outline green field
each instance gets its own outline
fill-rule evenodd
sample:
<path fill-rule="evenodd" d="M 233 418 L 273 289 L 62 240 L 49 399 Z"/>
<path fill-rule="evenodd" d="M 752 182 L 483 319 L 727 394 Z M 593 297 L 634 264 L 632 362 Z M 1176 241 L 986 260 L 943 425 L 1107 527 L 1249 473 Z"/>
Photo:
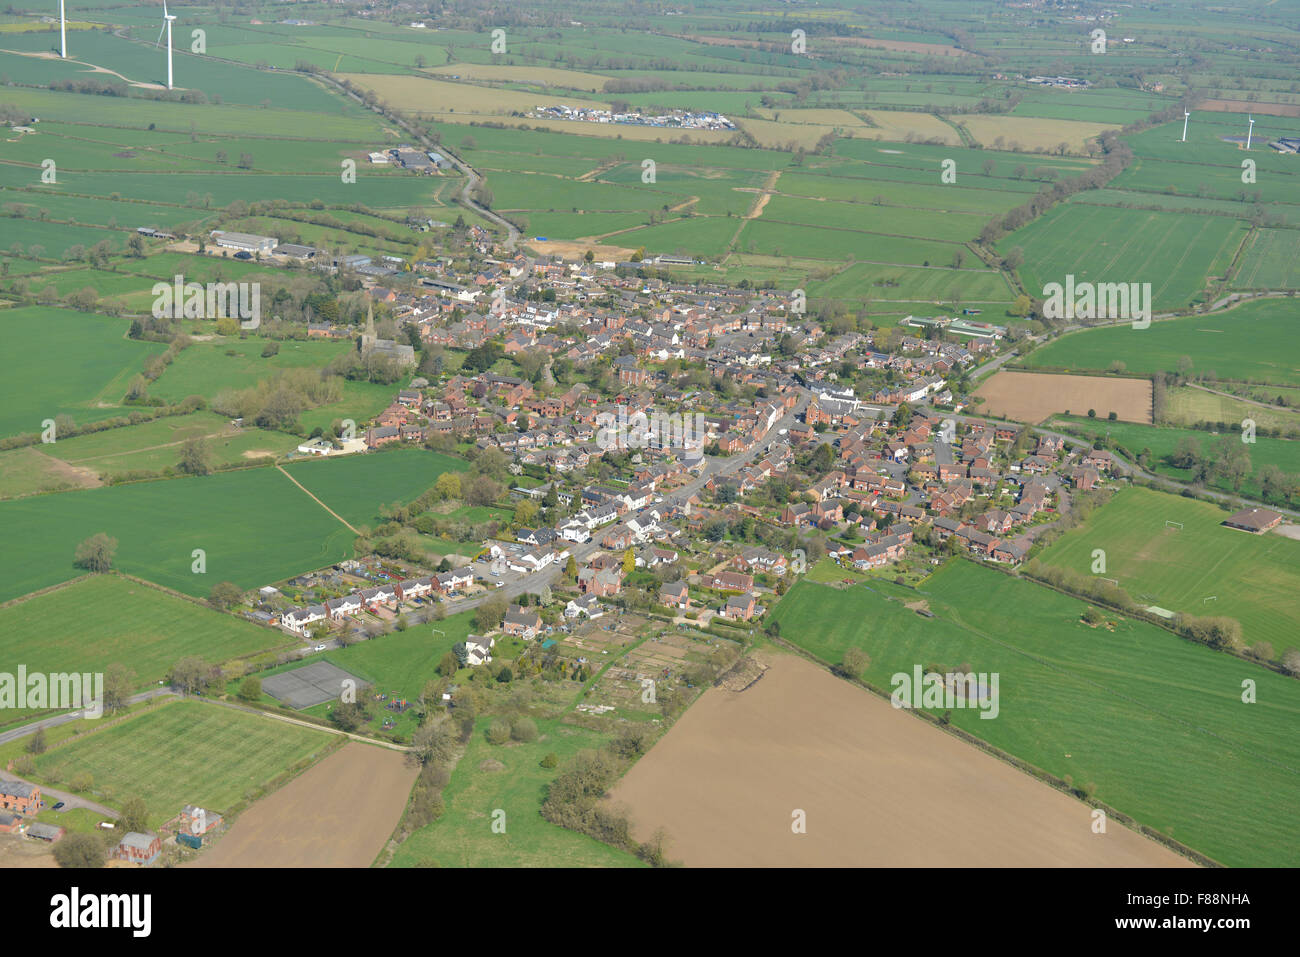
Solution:
<path fill-rule="evenodd" d="M 286 471 L 346 520 L 355 525 L 377 524 L 380 520 L 377 506 L 411 501 L 433 485 L 441 474 L 448 471 L 465 471 L 469 466 L 465 460 L 442 454 L 415 448 L 402 448 L 383 453 L 381 467 L 375 464 L 376 455 L 355 455 L 329 460 L 299 461 L 286 466 Z"/>
<path fill-rule="evenodd" d="M 1207 456 L 1224 443 L 1241 443 L 1241 431 L 1237 423 L 1230 423 L 1228 430 L 1221 434 L 1198 430 L 1173 428 L 1167 425 L 1154 426 L 1119 422 L 1099 422 L 1081 417 L 1057 417 L 1050 425 L 1090 439 L 1109 437 L 1133 461 L 1146 448 L 1151 452 L 1147 470 L 1187 483 L 1193 482 L 1192 470 L 1175 467 L 1170 460 L 1177 446 L 1184 440 L 1194 441 L 1202 456 Z M 1249 478 L 1242 483 L 1239 493 L 1258 499 L 1260 491 L 1259 474 L 1266 465 L 1275 465 L 1287 474 L 1300 474 L 1300 440 L 1269 438 L 1257 434 L 1255 442 L 1245 444 L 1253 470 Z M 1227 491 L 1235 491 L 1225 479 L 1217 477 L 1210 482 L 1214 487 Z"/>
<path fill-rule="evenodd" d="M 1122 589 L 1139 602 L 1193 615 L 1224 615 L 1240 620 L 1246 645 L 1267 640 L 1279 657 L 1289 648 L 1300 647 L 1300 542 L 1275 533 L 1256 535 L 1224 527 L 1220 524 L 1230 513 L 1210 504 L 1148 489 L 1133 488 L 1120 491 L 1111 502 L 1091 515 L 1086 523 L 1063 536 L 1035 560 L 1087 574 L 1091 567 L 1094 548 L 1106 551 L 1107 576 L 1118 579 Z M 1183 522 L 1183 529 L 1167 528 L 1165 521 Z"/>
<path fill-rule="evenodd" d="M 290 643 L 283 634 L 230 615 L 226 615 L 114 575 L 100 575 L 0 609 L 0 658 L 10 670 L 23 663 L 31 673 L 102 673 L 110 664 L 123 664 L 135 672 L 140 688 L 165 677 L 170 667 L 186 655 L 198 655 L 213 663 Z M 34 712 L 7 710 L 0 712 L 0 724 L 15 723 Z"/>
<path fill-rule="evenodd" d="M 177 403 L 193 393 L 211 400 L 224 391 L 246 389 L 287 369 L 323 367 L 353 346 L 351 342 L 283 341 L 276 356 L 263 358 L 261 354 L 266 340 L 253 337 L 242 339 L 218 337 L 212 340 L 195 343 L 181 353 L 149 390 L 150 396 Z M 396 393 L 398 386 L 341 379 L 342 394 L 339 400 L 302 412 L 298 422 L 305 431 L 317 427 L 327 428 L 334 420 L 350 418 L 360 426 L 387 406 Z"/>
<path fill-rule="evenodd" d="M 536 742 L 493 746 L 484 737 L 492 718 L 482 718 L 443 795 L 447 809 L 440 819 L 411 835 L 398 849 L 390 867 L 586 867 L 639 866 L 635 858 L 581 834 L 568 831 L 544 820 L 539 814 L 547 784 L 558 772 L 540 767 L 540 761 L 548 752 L 557 754 L 561 765 L 580 750 L 599 747 L 603 740 L 596 733 L 552 720 L 537 721 L 541 735 Z M 493 815 L 498 809 L 505 812 L 505 833 L 492 832 Z M 492 758 L 505 766 L 499 771 L 486 770 L 481 765 Z"/>
<path fill-rule="evenodd" d="M 834 663 L 850 645 L 864 649 L 873 659 L 865 680 L 889 691 L 892 675 L 932 663 L 946 671 L 965 663 L 974 671 L 999 674 L 999 716 L 983 720 L 974 709 L 954 709 L 951 723 L 1059 777 L 1070 776 L 1077 786 L 1095 785 L 1095 797 L 1221 862 L 1233 866 L 1296 866 L 1300 851 L 1287 836 L 1299 807 L 1300 739 L 1293 733 L 1300 713 L 1300 690 L 1293 680 L 1181 639 L 1145 622 L 1121 620 L 1110 630 L 1081 623 L 1085 603 L 962 560 L 944 566 L 915 592 L 878 583 L 841 590 L 800 581 L 773 612 L 783 637 Z M 1259 703 L 1243 706 L 1240 696 L 1243 677 L 1257 681 Z M 902 606 L 923 597 L 936 616 L 927 620 Z"/>
<path fill-rule="evenodd" d="M 1240 266 L 1231 283 L 1232 288 L 1255 289 L 1300 289 L 1300 233 L 1292 229 L 1260 229 L 1253 233 L 1244 250 Z"/>
<path fill-rule="evenodd" d="M 1209 315 L 1154 322 L 1147 329 L 1135 329 L 1128 324 L 1086 330 L 1061 337 L 1033 351 L 1024 360 L 1027 366 L 1066 368 L 1073 370 L 1107 370 L 1115 360 L 1124 362 L 1129 373 L 1174 372 L 1183 356 L 1191 358 L 1193 374 L 1212 374 L 1219 379 L 1290 384 L 1300 380 L 1300 354 L 1295 347 L 1297 326 L 1296 306 L 1286 298 L 1252 301 Z"/>
<path fill-rule="evenodd" d="M 0 502 L 0 526 L 27 547 L 0 552 L 0 601 L 75 577 L 73 558 L 76 544 L 101 531 L 120 540 L 114 567 L 188 594 L 206 598 L 213 584 L 226 579 L 250 589 L 350 557 L 353 534 L 276 468 L 257 468 L 198 477 L 145 482 L 25 498 Z M 404 449 L 301 465 L 300 480 L 340 515 L 374 515 L 379 505 L 417 496 L 450 466 L 447 457 L 417 449 Z M 198 547 L 206 553 L 206 574 L 194 574 L 192 551 Z"/>
<path fill-rule="evenodd" d="M 202 702 L 178 701 L 90 735 L 84 735 L 42 755 L 36 762 L 38 781 L 65 786 L 79 772 L 93 775 L 93 796 L 105 803 L 117 804 L 139 795 L 147 805 L 151 824 L 156 827 L 177 815 L 185 804 L 196 804 L 222 814 L 244 799 L 249 792 L 270 782 L 294 763 L 323 755 L 332 735 Z"/>
<path fill-rule="evenodd" d="M 11 362 L 5 378 L 5 401 L 0 409 L 0 435 L 43 432 L 42 421 L 66 414 L 81 424 L 121 414 L 120 404 L 130 379 L 140 372 L 147 357 L 163 352 L 162 344 L 134 342 L 125 337 L 130 322 L 44 306 L 0 310 L 0 330 L 10 356 L 23 356 L 22 362 Z"/>
<path fill-rule="evenodd" d="M 1065 283 L 1068 273 L 1078 282 L 1150 283 L 1154 312 L 1183 308 L 1197 299 L 1211 277 L 1223 277 L 1245 234 L 1246 224 L 1223 217 L 1203 216 L 1190 217 L 1171 212 L 1133 210 L 1063 203 L 998 243 L 1003 255 L 1018 247 L 1024 251 L 1024 263 L 1019 272 L 1028 290 L 1037 297 L 1047 283 Z"/>

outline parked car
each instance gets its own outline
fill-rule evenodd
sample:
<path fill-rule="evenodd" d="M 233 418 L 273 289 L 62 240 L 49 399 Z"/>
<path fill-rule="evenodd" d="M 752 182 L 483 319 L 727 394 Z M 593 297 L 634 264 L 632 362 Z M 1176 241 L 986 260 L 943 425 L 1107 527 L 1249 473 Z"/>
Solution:
<path fill-rule="evenodd" d="M 326 650 L 326 644 L 317 644 L 314 649 L 314 650 L 318 652 Z"/>
<path fill-rule="evenodd" d="M 53 805 L 52 810 L 60 810 L 65 806 L 65 802 L 59 801 Z"/>
<path fill-rule="evenodd" d="M 504 587 L 504 581 L 498 580 L 494 582 L 494 587 L 499 588 Z"/>

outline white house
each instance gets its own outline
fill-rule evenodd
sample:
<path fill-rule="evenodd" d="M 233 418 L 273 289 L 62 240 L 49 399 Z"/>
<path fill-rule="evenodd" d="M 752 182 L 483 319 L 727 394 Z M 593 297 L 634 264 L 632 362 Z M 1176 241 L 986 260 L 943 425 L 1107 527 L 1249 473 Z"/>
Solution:
<path fill-rule="evenodd" d="M 357 613 L 361 610 L 362 604 L 360 596 L 356 593 L 339 598 L 329 599 L 323 604 L 331 620 L 338 620 L 343 617 Z"/>
<path fill-rule="evenodd" d="M 467 653 L 467 665 L 474 666 L 491 662 L 492 658 L 490 653 L 495 643 L 495 638 L 488 636 L 469 635 L 465 642 Z"/>
<path fill-rule="evenodd" d="M 604 614 L 604 608 L 600 604 L 595 594 L 587 594 L 569 601 L 564 610 L 564 616 L 571 619 L 581 617 L 586 617 L 592 619 L 600 617 Z"/>
<path fill-rule="evenodd" d="M 284 626 L 296 634 L 303 635 L 311 624 L 325 619 L 327 615 L 323 605 L 313 605 L 302 609 L 295 609 L 285 614 L 281 619 Z"/>

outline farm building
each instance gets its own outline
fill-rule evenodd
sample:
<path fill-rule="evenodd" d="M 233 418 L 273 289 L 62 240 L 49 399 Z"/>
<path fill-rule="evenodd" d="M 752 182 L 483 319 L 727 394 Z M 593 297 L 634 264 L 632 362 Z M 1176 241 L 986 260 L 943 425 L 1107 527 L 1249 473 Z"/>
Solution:
<path fill-rule="evenodd" d="M 112 855 L 114 859 L 121 860 L 142 865 L 148 865 L 153 863 L 161 853 L 161 839 L 155 834 L 149 834 L 137 832 L 128 832 L 113 850 Z"/>
<path fill-rule="evenodd" d="M 66 833 L 66 828 L 37 822 L 33 822 L 27 829 L 26 833 L 29 838 L 46 841 L 52 843 L 61 839 Z"/>
<path fill-rule="evenodd" d="M 40 787 L 30 783 L 18 781 L 5 781 L 0 783 L 0 809 L 25 815 L 36 813 L 42 803 Z"/>
<path fill-rule="evenodd" d="M 222 821 L 222 816 L 194 805 L 186 805 L 181 812 L 179 822 L 183 832 L 195 835 L 202 835 L 207 833 L 220 825 Z"/>
<path fill-rule="evenodd" d="M 1280 513 L 1260 508 L 1249 508 L 1238 512 L 1223 521 L 1222 525 L 1232 528 L 1260 534 L 1280 524 L 1283 517 Z"/>
<path fill-rule="evenodd" d="M 0 833 L 13 833 L 21 828 L 22 818 L 14 814 L 6 812 L 0 812 Z"/>
<path fill-rule="evenodd" d="M 251 253 L 271 253 L 278 244 L 277 238 L 222 230 L 213 230 L 210 235 L 217 245 L 223 247 Z"/>

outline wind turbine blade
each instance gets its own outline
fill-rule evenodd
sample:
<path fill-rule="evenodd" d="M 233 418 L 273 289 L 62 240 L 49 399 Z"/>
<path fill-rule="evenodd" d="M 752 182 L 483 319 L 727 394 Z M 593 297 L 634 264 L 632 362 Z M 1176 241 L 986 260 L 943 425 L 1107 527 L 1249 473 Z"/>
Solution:
<path fill-rule="evenodd" d="M 164 18 L 168 17 L 167 16 L 167 9 L 165 0 L 163 0 L 163 8 Z"/>
<path fill-rule="evenodd" d="M 160 46 L 161 39 L 166 26 L 165 21 L 162 27 L 160 27 L 160 32 L 155 44 L 156 48 Z"/>

